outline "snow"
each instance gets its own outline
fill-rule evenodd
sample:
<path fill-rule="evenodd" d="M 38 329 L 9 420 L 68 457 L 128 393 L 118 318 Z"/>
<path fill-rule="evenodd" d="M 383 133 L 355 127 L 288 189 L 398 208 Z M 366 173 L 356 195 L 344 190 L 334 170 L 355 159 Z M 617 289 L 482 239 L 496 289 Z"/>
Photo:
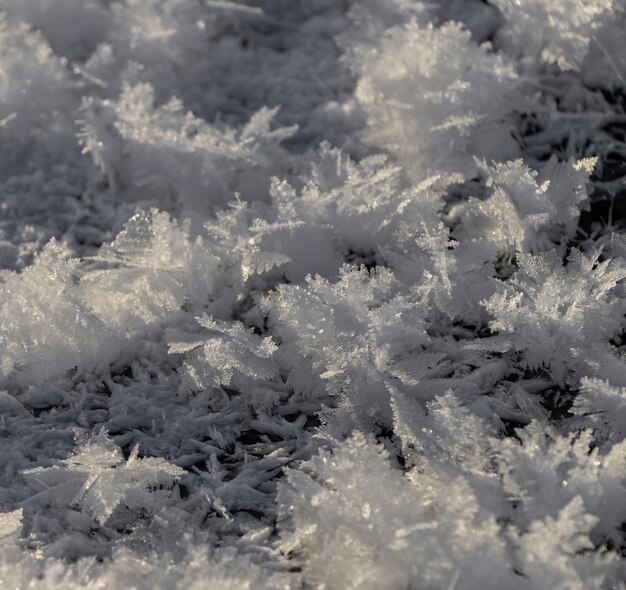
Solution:
<path fill-rule="evenodd" d="M 626 461 L 625 259 L 624 208 L 626 5 L 620 0 L 341 0 L 0 0 L 0 585 L 5 588 L 407 589 L 607 590 L 625 585 Z"/>

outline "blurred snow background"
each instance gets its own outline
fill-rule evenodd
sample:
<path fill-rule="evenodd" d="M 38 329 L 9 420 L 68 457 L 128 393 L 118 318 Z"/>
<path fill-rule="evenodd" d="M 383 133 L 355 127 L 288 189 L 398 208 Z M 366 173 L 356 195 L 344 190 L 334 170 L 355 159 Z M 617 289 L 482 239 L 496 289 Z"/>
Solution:
<path fill-rule="evenodd" d="M 618 589 L 626 582 L 626 379 L 625 344 L 626 6 L 619 0 L 0 0 L 0 583 L 7 588 L 88 588 L 564 589 Z"/>

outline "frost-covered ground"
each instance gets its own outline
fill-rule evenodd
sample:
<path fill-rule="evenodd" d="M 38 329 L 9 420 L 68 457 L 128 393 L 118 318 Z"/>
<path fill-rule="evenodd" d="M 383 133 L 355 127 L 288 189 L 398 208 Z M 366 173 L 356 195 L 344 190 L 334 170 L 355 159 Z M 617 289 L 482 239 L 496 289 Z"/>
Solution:
<path fill-rule="evenodd" d="M 582 590 L 623 588 L 626 577 L 626 299 L 626 3 L 614 0 L 237 0 L 0 0 L 0 587 L 9 589 L 136 588 L 244 589 Z"/>

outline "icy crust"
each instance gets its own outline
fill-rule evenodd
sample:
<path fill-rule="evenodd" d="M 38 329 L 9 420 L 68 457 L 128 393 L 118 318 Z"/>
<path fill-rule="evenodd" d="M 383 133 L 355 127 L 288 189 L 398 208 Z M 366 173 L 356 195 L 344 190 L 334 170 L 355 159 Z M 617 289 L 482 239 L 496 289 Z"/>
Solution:
<path fill-rule="evenodd" d="M 623 583 L 626 416 L 624 209 L 624 6 L 620 2 L 510 1 L 389 2 L 169 0 L 0 0 L 0 448 L 0 583 L 11 588 L 404 588 L 609 590 Z"/>

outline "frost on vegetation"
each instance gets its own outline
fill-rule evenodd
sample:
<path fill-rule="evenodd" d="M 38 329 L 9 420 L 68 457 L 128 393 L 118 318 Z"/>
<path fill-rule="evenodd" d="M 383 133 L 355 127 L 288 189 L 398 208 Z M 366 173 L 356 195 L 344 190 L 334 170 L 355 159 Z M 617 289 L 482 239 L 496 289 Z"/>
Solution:
<path fill-rule="evenodd" d="M 233 547 L 208 549 L 190 539 L 188 532 L 175 530 L 176 538 L 170 541 L 166 550 L 156 550 L 150 546 L 158 537 L 146 539 L 148 547 L 120 547 L 109 557 L 97 560 L 88 556 L 75 563 L 68 563 L 59 559 L 44 559 L 30 552 L 18 549 L 11 545 L 22 527 L 23 511 L 17 510 L 0 515 L 0 576 L 7 587 L 27 587 L 37 590 L 62 589 L 87 586 L 99 590 L 114 587 L 147 590 L 155 587 L 172 590 L 182 587 L 198 590 L 202 589 L 217 590 L 261 589 L 266 590 L 290 590 L 297 587 L 292 576 L 260 566 L 247 555 L 243 554 Z M 164 533 L 171 535 L 174 531 L 165 528 Z"/>
<path fill-rule="evenodd" d="M 2 379 L 14 378 L 19 384 L 39 383 L 48 378 L 61 375 L 69 369 L 101 371 L 128 349 L 128 339 L 151 327 L 157 327 L 171 314 L 185 307 L 200 308 L 207 305 L 215 286 L 216 261 L 205 249 L 200 236 L 192 242 L 186 228 L 171 220 L 168 214 L 155 211 L 139 212 L 130 220 L 112 244 L 103 247 L 90 263 L 92 268 L 85 273 L 78 259 L 70 258 L 65 250 L 53 241 L 49 243 L 33 264 L 21 273 L 4 271 L 0 288 L 3 298 L 0 314 L 3 319 L 0 335 L 2 351 Z"/>
<path fill-rule="evenodd" d="M 605 374 L 595 378 L 583 378 L 581 385 L 581 393 L 575 401 L 574 406 L 575 413 L 586 417 L 594 426 L 598 439 L 607 440 L 609 444 L 618 443 L 626 439 L 626 389 L 621 380 Z M 612 385 L 606 377 L 611 377 L 617 382 L 618 386 Z"/>
<path fill-rule="evenodd" d="M 458 588 L 474 588 L 478 584 L 486 588 L 511 587 L 514 577 L 506 562 L 506 542 L 497 536 L 498 527 L 494 518 L 480 509 L 476 499 L 462 483 L 442 476 L 441 481 L 433 474 L 427 474 L 429 489 L 421 490 L 408 481 L 399 470 L 390 468 L 387 455 L 383 449 L 359 435 L 348 441 L 341 450 L 332 455 L 325 453 L 315 460 L 315 478 L 296 472 L 289 472 L 289 486 L 282 487 L 281 504 L 289 516 L 284 525 L 294 532 L 283 540 L 283 550 L 307 557 L 303 562 L 304 576 L 314 586 L 333 588 L 399 588 L 417 586 L 436 589 L 449 586 L 455 582 Z"/>
<path fill-rule="evenodd" d="M 626 389 L 624 354 L 624 219 L 623 2 L 444 0 L 440 2 L 293 0 L 0 0 L 0 582 L 11 587 L 50 588 L 419 588 L 608 590 L 624 579 Z"/>
<path fill-rule="evenodd" d="M 294 373 L 308 370 L 307 365 L 299 365 L 299 357 L 308 359 L 315 374 L 319 376 L 329 393 L 340 392 L 349 415 L 359 423 L 370 424 L 375 420 L 389 421 L 389 403 L 384 394 L 385 384 L 395 377 L 413 383 L 439 361 L 437 355 L 424 355 L 419 360 L 410 354 L 428 341 L 424 319 L 427 310 L 421 304 L 419 292 L 402 292 L 400 285 L 390 272 L 385 270 L 369 274 L 366 269 L 343 268 L 339 283 L 333 284 L 321 278 L 309 279 L 307 286 L 283 286 L 264 303 L 274 333 L 279 337 L 282 345 L 279 350 Z M 418 361 L 411 365 L 407 356 Z"/>
<path fill-rule="evenodd" d="M 591 43 L 602 47 L 603 42 L 600 27 L 613 11 L 616 4 L 613 0 L 572 0 L 568 2 L 561 2 L 557 0 L 495 0 L 494 4 L 501 12 L 504 18 L 504 23 L 497 34 L 497 47 L 501 47 L 516 56 L 522 56 L 529 64 L 538 61 L 555 65 L 562 70 L 580 70 Z"/>
<path fill-rule="evenodd" d="M 3 0 L 0 7 L 4 11 L 13 19 L 27 23 L 33 28 L 42 32 L 55 54 L 73 62 L 80 62 L 87 58 L 95 48 L 104 38 L 104 33 L 109 30 L 110 22 L 110 15 L 102 1 L 95 0 Z"/>
<path fill-rule="evenodd" d="M 394 153 L 414 180 L 422 180 L 426 174 L 436 171 L 469 173 L 474 168 L 470 154 L 502 161 L 519 156 L 519 149 L 511 134 L 512 126 L 510 118 L 515 109 L 523 110 L 525 106 L 520 94 L 516 93 L 517 75 L 512 65 L 501 56 L 475 44 L 467 31 L 456 23 L 444 24 L 440 29 L 429 25 L 423 28 L 414 22 L 401 27 L 391 28 L 383 34 L 379 45 L 359 65 L 361 75 L 356 94 L 368 116 L 367 140 Z"/>
<path fill-rule="evenodd" d="M 51 506 L 75 506 L 100 524 L 105 524 L 120 506 L 127 512 L 151 513 L 166 500 L 175 481 L 184 473 L 181 468 L 167 463 L 164 459 L 151 457 L 139 458 L 136 446 L 126 461 L 121 449 L 102 434 L 83 445 L 76 454 L 52 468 L 37 468 L 23 472 L 25 477 L 33 482 L 33 488 L 42 488 L 26 502 L 26 506 L 35 506 L 45 495 L 45 503 Z M 123 513 L 119 526 L 125 525 L 124 520 L 133 517 Z"/>
<path fill-rule="evenodd" d="M 223 70 L 232 67 L 246 67 L 247 55 L 239 45 L 239 36 L 253 33 L 255 27 L 262 26 L 268 21 L 263 9 L 229 1 L 212 1 L 201 3 L 194 0 L 126 0 L 119 2 L 112 2 L 100 27 L 101 39 L 84 64 L 85 73 L 105 83 L 107 97 L 119 91 L 130 75 L 135 83 L 144 83 L 152 86 L 159 102 L 167 102 L 175 93 L 192 111 L 214 117 L 218 110 L 236 111 L 240 117 L 245 110 L 238 103 L 241 98 L 234 93 L 245 82 L 240 75 L 225 76 Z"/>
<path fill-rule="evenodd" d="M 318 154 L 312 159 L 310 172 L 305 176 L 306 183 L 299 193 L 286 183 L 275 183 L 272 191 L 273 201 L 277 211 L 277 221 L 297 220 L 309 226 L 323 228 L 333 237 L 329 240 L 344 258 L 348 255 L 365 258 L 370 254 L 375 260 L 384 259 L 387 251 L 400 249 L 398 235 L 403 227 L 438 223 L 437 211 L 443 206 L 440 193 L 445 186 L 445 181 L 438 176 L 432 176 L 415 185 L 408 184 L 401 168 L 393 164 L 384 155 L 374 155 L 362 159 L 356 164 L 344 153 L 323 144 Z M 328 274 L 312 267 L 310 273 Z"/>
<path fill-rule="evenodd" d="M 238 200 L 205 224 L 208 248 L 219 258 L 223 280 L 230 290 L 223 292 L 221 303 L 214 304 L 209 308 L 216 313 L 223 313 L 224 299 L 234 293 L 239 297 L 255 291 L 265 291 L 278 282 L 286 281 L 299 283 L 309 274 L 335 280 L 344 262 L 373 265 L 381 261 L 397 266 L 413 264 L 421 251 L 414 239 L 414 233 L 421 233 L 428 223 L 439 224 L 437 210 L 444 205 L 439 192 L 446 184 L 440 177 L 432 177 L 414 187 L 408 186 L 400 168 L 389 164 L 385 156 L 370 156 L 355 164 L 345 153 L 323 144 L 319 151 L 311 157 L 309 169 L 301 178 L 305 185 L 298 189 L 287 181 L 274 178 L 270 188 L 270 205 L 259 203 L 248 204 Z M 413 265 L 410 271 L 414 274 L 418 272 Z"/>
<path fill-rule="evenodd" d="M 206 248 L 200 235 L 193 241 L 189 234 L 189 224 L 179 224 L 166 213 L 154 209 L 146 212 L 140 210 L 129 221 L 111 244 L 103 246 L 92 260 L 94 267 L 81 278 L 80 288 L 82 295 L 95 311 L 113 329 L 129 334 L 163 320 L 168 314 L 178 311 L 184 306 L 191 308 L 201 308 L 208 303 L 217 285 L 217 261 Z M 101 296 L 106 292 L 117 293 L 113 298 Z"/>
<path fill-rule="evenodd" d="M 604 451 L 593 447 L 594 435 L 590 429 L 580 433 L 561 436 L 552 428 L 534 423 L 519 433 L 519 441 L 507 440 L 495 442 L 499 470 L 503 479 L 504 491 L 521 502 L 512 513 L 512 521 L 522 528 L 524 523 L 555 518 L 572 503 L 578 503 L 577 512 L 587 513 L 588 531 L 592 542 L 620 543 L 618 530 L 613 523 L 624 517 L 624 511 L 618 499 L 623 492 L 623 441 Z"/>
<path fill-rule="evenodd" d="M 271 129 L 271 122 L 278 109 L 263 109 L 253 115 L 247 125 L 238 130 L 213 126 L 185 111 L 181 102 L 175 98 L 160 106 L 155 106 L 154 90 L 150 84 L 125 85 L 116 103 L 86 104 L 83 109 L 81 139 L 84 153 L 90 153 L 108 178 L 135 199 L 148 198 L 161 205 L 176 204 L 195 214 L 211 212 L 217 206 L 225 206 L 235 192 L 250 200 L 263 199 L 269 188 L 268 180 L 271 175 L 285 170 L 281 161 L 288 156 L 279 146 L 279 142 L 295 133 L 293 128 Z"/>
<path fill-rule="evenodd" d="M 208 331 L 211 336 L 204 339 L 199 334 L 197 341 L 188 343 L 184 342 L 171 342 L 170 353 L 188 353 L 181 384 L 182 391 L 187 392 L 223 387 L 243 391 L 250 388 L 250 382 L 261 380 L 268 380 L 277 376 L 277 368 L 271 359 L 276 347 L 270 338 L 259 338 L 240 324 L 228 324 L 216 321 L 206 315 L 199 319 L 199 324 Z"/>
<path fill-rule="evenodd" d="M 626 57 L 624 57 L 624 43 L 623 28 L 626 22 L 626 4 L 613 2 L 613 7 L 616 12 L 606 11 L 590 42 L 588 51 L 582 64 L 583 81 L 592 88 L 600 88 L 612 91 L 622 88 L 626 85 Z"/>
<path fill-rule="evenodd" d="M 539 174 L 529 168 L 520 160 L 488 166 L 483 162 L 481 167 L 486 179 L 486 185 L 492 194 L 483 199 L 472 198 L 452 208 L 449 214 L 449 223 L 458 224 L 453 235 L 460 240 L 474 239 L 488 242 L 492 245 L 499 256 L 508 255 L 512 258 L 518 253 L 536 253 L 565 245 L 575 236 L 581 209 L 585 206 L 588 197 L 585 185 L 595 165 L 595 159 L 564 162 L 559 162 L 553 157 L 545 165 Z"/>
<path fill-rule="evenodd" d="M 5 270 L 0 287 L 2 293 L 0 343 L 2 354 L 2 380 L 14 376 L 21 384 L 38 383 L 54 375 L 78 366 L 104 368 L 112 359 L 120 342 L 119 337 L 109 329 L 103 318 L 98 316 L 80 294 L 76 276 L 79 263 L 78 259 L 69 259 L 61 247 L 52 240 L 36 259 L 33 265 L 20 274 Z"/>
<path fill-rule="evenodd" d="M 0 12 L 0 50 L 2 54 L 2 69 L 0 73 L 0 136 L 2 140 L 0 176 L 3 180 L 11 175 L 48 169 L 57 156 L 55 150 L 75 151 L 75 138 L 68 138 L 63 131 L 64 126 L 71 125 L 72 111 L 78 103 L 73 91 L 74 87 L 68 76 L 64 60 L 55 55 L 44 37 L 22 22 L 15 23 L 8 20 L 4 14 Z"/>
<path fill-rule="evenodd" d="M 333 455 L 324 454 L 316 461 L 314 477 L 290 471 L 288 486 L 282 487 L 282 508 L 291 516 L 283 522 L 288 532 L 282 549 L 301 556 L 305 579 L 313 585 L 336 588 L 376 588 L 383 584 L 391 588 L 411 587 L 442 588 L 454 583 L 456 588 L 581 588 L 602 588 L 610 580 L 615 580 L 616 563 L 614 558 L 587 552 L 594 546 L 589 536 L 598 519 L 588 515 L 581 497 L 577 496 L 553 516 L 533 520 L 528 528 L 505 527 L 487 510 L 481 507 L 480 496 L 461 473 L 452 473 L 444 466 L 434 466 L 414 474 L 411 482 L 389 465 L 385 451 L 357 435 Z"/>
<path fill-rule="evenodd" d="M 395 430 L 405 462 L 405 475 L 390 462 L 388 451 L 359 433 L 330 452 L 323 452 L 303 470 L 291 470 L 280 494 L 283 533 L 282 550 L 291 554 L 303 565 L 305 578 L 311 585 L 324 587 L 377 588 L 383 583 L 392 588 L 414 587 L 439 588 L 455 583 L 458 588 L 604 588 L 621 575 L 615 555 L 592 551 L 599 539 L 616 538 L 613 523 L 624 517 L 619 497 L 624 491 L 622 449 L 616 447 L 604 456 L 589 450 L 591 433 L 584 433 L 578 438 L 560 436 L 538 425 L 520 433 L 522 441 L 493 439 L 485 424 L 471 415 L 448 393 L 429 405 L 426 415 L 400 396 L 395 398 Z M 496 463 L 488 458 L 495 451 Z"/>
<path fill-rule="evenodd" d="M 499 333 L 503 342 L 521 356 L 521 363 L 531 369 L 547 367 L 552 377 L 561 384 L 565 384 L 584 367 L 586 371 L 600 371 L 609 364 L 613 354 L 608 346 L 611 339 L 622 330 L 623 322 L 623 281 L 626 276 L 626 270 L 621 260 L 599 261 L 599 253 L 587 256 L 578 251 L 572 251 L 565 266 L 555 250 L 538 256 L 524 255 L 519 257 L 519 270 L 512 279 L 488 300 L 483 303 L 494 318 L 490 328 Z"/>

